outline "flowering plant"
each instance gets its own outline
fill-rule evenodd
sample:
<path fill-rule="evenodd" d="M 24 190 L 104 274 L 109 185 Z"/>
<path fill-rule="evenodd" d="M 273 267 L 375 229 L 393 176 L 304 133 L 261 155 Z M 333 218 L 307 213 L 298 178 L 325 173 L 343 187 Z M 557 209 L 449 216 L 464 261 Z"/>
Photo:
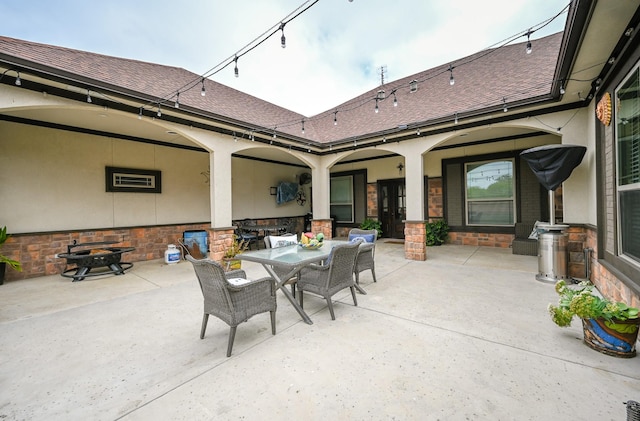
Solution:
<path fill-rule="evenodd" d="M 552 319 L 558 326 L 565 327 L 570 325 L 574 315 L 584 319 L 592 319 L 603 318 L 609 321 L 614 319 L 619 320 L 635 319 L 638 318 L 639 312 L 638 308 L 631 307 L 621 302 L 612 302 L 593 293 L 594 286 L 589 282 L 583 281 L 576 287 L 567 286 L 565 280 L 556 282 L 555 289 L 559 296 L 559 301 L 557 306 L 549 304 L 548 309 Z"/>

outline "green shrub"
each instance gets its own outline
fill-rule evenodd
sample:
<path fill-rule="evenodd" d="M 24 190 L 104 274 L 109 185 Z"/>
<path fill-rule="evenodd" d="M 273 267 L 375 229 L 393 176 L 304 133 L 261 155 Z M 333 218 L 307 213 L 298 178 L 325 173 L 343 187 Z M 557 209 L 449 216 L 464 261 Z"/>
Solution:
<path fill-rule="evenodd" d="M 444 219 L 440 219 L 432 222 L 426 222 L 426 246 L 434 246 L 443 244 L 448 236 L 450 228 L 447 223 Z"/>
<path fill-rule="evenodd" d="M 369 230 L 373 229 L 377 230 L 378 233 L 377 238 L 380 238 L 382 234 L 381 223 L 380 221 L 368 218 L 361 223 L 359 227 L 360 229 Z"/>

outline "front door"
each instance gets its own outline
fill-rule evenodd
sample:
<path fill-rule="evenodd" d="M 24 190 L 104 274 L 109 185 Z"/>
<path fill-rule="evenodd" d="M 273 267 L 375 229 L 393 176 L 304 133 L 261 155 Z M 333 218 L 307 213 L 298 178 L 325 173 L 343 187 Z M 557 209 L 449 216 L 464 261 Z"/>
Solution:
<path fill-rule="evenodd" d="M 382 232 L 382 237 L 404 239 L 404 221 L 406 218 L 406 204 L 405 179 L 397 179 L 395 180 L 386 180 L 378 182 L 378 206 Z"/>

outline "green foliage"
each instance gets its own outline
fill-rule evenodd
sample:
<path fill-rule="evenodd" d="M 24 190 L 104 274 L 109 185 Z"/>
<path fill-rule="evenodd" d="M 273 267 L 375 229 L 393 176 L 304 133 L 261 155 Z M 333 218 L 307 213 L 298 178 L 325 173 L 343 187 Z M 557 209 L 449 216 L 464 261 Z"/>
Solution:
<path fill-rule="evenodd" d="M 377 237 L 378 239 L 382 235 L 381 222 L 373 219 L 367 218 L 360 224 L 359 228 L 365 230 L 369 230 L 376 229 L 378 233 Z"/>
<path fill-rule="evenodd" d="M 21 263 L 15 260 L 10 259 L 4 255 L 0 254 L 0 263 L 6 263 L 16 270 L 21 271 L 22 270 Z M 9 237 L 9 235 L 7 235 L 7 230 L 6 226 L 1 229 L 0 230 L 0 247 L 4 244 Z"/>
<path fill-rule="evenodd" d="M 229 248 L 225 249 L 224 258 L 232 258 L 241 253 L 247 250 L 249 246 L 249 240 L 237 240 L 241 237 L 237 236 L 234 236 L 234 239 Z"/>
<path fill-rule="evenodd" d="M 621 320 L 634 319 L 638 318 L 639 312 L 638 308 L 631 307 L 621 302 L 612 302 L 593 293 L 593 284 L 586 282 L 582 282 L 576 287 L 571 287 L 567 286 L 565 280 L 556 282 L 555 289 L 559 296 L 558 306 L 549 304 L 548 310 L 553 321 L 560 327 L 566 327 L 570 325 L 574 315 L 582 319 L 603 318 L 609 321 L 614 320 Z"/>
<path fill-rule="evenodd" d="M 432 222 L 426 222 L 426 246 L 434 246 L 443 244 L 447 238 L 450 228 L 447 223 L 445 219 L 439 219 Z"/>

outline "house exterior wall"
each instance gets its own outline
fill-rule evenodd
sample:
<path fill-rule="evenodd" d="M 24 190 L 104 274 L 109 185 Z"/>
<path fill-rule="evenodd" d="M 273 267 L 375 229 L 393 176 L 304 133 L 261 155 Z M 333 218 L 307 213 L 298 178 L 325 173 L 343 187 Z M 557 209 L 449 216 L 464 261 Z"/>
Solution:
<path fill-rule="evenodd" d="M 210 216 L 208 187 L 200 171 L 209 167 L 207 153 L 60 130 L 0 121 L 2 152 L 0 159 L 0 178 L 3 182 L 3 198 L 0 202 L 0 214 L 10 233 L 24 233 L 113 228 L 132 226 L 150 226 L 208 221 Z M 160 170 L 162 174 L 162 193 L 111 193 L 105 191 L 105 166 Z"/>

